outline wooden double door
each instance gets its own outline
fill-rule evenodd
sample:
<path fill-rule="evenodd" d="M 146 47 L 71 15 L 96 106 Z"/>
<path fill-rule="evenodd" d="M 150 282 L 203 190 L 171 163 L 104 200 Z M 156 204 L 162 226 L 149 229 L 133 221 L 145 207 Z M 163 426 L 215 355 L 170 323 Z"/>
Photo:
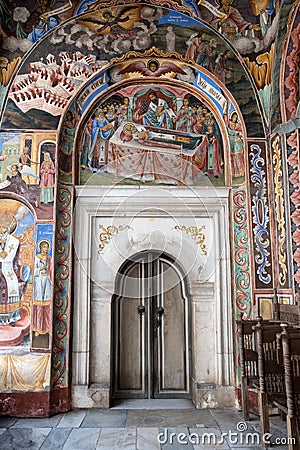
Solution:
<path fill-rule="evenodd" d="M 168 256 L 154 252 L 146 252 L 140 254 L 124 265 L 118 274 L 116 285 L 116 293 L 113 300 L 113 340 L 114 352 L 113 375 L 113 397 L 118 398 L 173 398 L 190 397 L 190 347 L 189 324 L 189 304 L 186 292 L 186 288 L 182 273 L 174 262 Z"/>

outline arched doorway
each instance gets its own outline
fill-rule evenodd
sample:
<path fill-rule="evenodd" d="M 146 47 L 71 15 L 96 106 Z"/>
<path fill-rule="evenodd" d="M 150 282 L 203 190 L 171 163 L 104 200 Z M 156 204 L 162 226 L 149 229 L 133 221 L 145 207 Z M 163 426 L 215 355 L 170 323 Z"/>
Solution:
<path fill-rule="evenodd" d="M 117 274 L 115 294 L 113 300 L 113 398 L 171 398 L 190 397 L 190 365 L 189 305 L 185 280 L 183 274 L 172 258 L 165 254 L 150 252 L 142 252 L 124 263 Z"/>

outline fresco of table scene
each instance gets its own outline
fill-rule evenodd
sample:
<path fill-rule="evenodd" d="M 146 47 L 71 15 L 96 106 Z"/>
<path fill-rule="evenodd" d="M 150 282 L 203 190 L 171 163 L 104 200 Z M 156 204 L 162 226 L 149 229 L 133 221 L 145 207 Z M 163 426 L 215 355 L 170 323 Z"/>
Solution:
<path fill-rule="evenodd" d="M 0 283 L 1 287 L 0 310 L 0 350 L 7 351 L 8 346 L 25 349 L 33 348 L 40 349 L 49 349 L 50 343 L 52 290 L 52 258 L 53 236 L 53 225 L 45 223 L 35 224 L 34 216 L 31 209 L 22 202 L 14 199 L 1 197 L 0 220 Z"/>
<path fill-rule="evenodd" d="M 204 175 L 210 178 L 213 184 L 224 185 L 224 170 L 225 162 L 223 142 L 219 125 L 213 111 L 198 98 L 177 86 L 158 86 L 150 83 L 146 85 L 133 85 L 120 90 L 99 104 L 90 114 L 85 127 L 81 145 L 80 166 L 81 170 L 80 182 L 98 184 L 126 180 L 174 184 L 201 184 Z M 230 103 L 230 114 L 225 109 L 229 107 L 224 105 L 224 119 L 228 125 L 232 174 L 239 182 L 244 176 L 244 143 L 237 113 Z M 67 154 L 70 140 L 64 137 L 66 133 L 69 138 L 75 128 L 74 113 L 69 109 L 64 122 L 60 150 Z M 158 68 L 159 64 L 157 60 L 150 60 L 148 64 Z M 184 72 L 176 66 L 175 70 Z"/>

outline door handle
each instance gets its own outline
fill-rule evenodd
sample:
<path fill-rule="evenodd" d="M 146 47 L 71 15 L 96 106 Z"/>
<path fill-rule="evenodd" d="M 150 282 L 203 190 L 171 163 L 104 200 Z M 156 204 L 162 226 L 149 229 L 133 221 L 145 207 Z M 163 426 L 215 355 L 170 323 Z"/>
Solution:
<path fill-rule="evenodd" d="M 160 318 L 164 313 L 164 308 L 160 306 L 157 310 L 157 316 Z"/>
<path fill-rule="evenodd" d="M 161 318 L 164 313 L 164 308 L 160 306 L 160 307 L 157 308 L 156 315 L 156 325 L 155 329 L 157 332 L 157 330 L 161 325 Z"/>
<path fill-rule="evenodd" d="M 140 316 L 143 316 L 145 312 L 145 307 L 144 305 L 140 305 L 137 307 L 138 313 Z"/>

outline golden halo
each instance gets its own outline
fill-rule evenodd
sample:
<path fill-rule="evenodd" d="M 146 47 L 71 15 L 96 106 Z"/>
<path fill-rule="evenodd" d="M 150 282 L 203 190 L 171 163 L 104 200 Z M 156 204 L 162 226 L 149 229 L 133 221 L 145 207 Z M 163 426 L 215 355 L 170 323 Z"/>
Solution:
<path fill-rule="evenodd" d="M 136 128 L 134 123 L 133 122 L 130 122 L 126 123 L 123 127 L 123 132 L 128 135 L 133 133 Z"/>
<path fill-rule="evenodd" d="M 232 120 L 232 116 L 235 114 L 236 114 L 238 118 L 238 114 L 236 110 L 233 110 L 230 115 L 230 120 Z"/>
<path fill-rule="evenodd" d="M 17 221 L 16 217 L 12 214 L 7 211 L 1 214 L 0 215 L 0 227 L 1 227 L 9 229 L 9 233 L 12 234 L 15 230 L 17 227 Z"/>
<path fill-rule="evenodd" d="M 51 244 L 49 240 L 47 239 L 43 239 L 45 238 L 41 239 L 39 242 L 38 240 L 37 247 L 39 251 L 41 251 L 41 247 L 43 243 L 47 243 L 50 250 L 51 246 Z"/>
<path fill-rule="evenodd" d="M 155 64 L 156 68 L 155 70 L 157 70 L 158 69 L 160 65 L 158 60 L 156 59 L 150 59 L 147 64 L 147 68 L 151 70 L 152 71 L 152 69 L 150 69 L 150 66 L 153 64 Z"/>

